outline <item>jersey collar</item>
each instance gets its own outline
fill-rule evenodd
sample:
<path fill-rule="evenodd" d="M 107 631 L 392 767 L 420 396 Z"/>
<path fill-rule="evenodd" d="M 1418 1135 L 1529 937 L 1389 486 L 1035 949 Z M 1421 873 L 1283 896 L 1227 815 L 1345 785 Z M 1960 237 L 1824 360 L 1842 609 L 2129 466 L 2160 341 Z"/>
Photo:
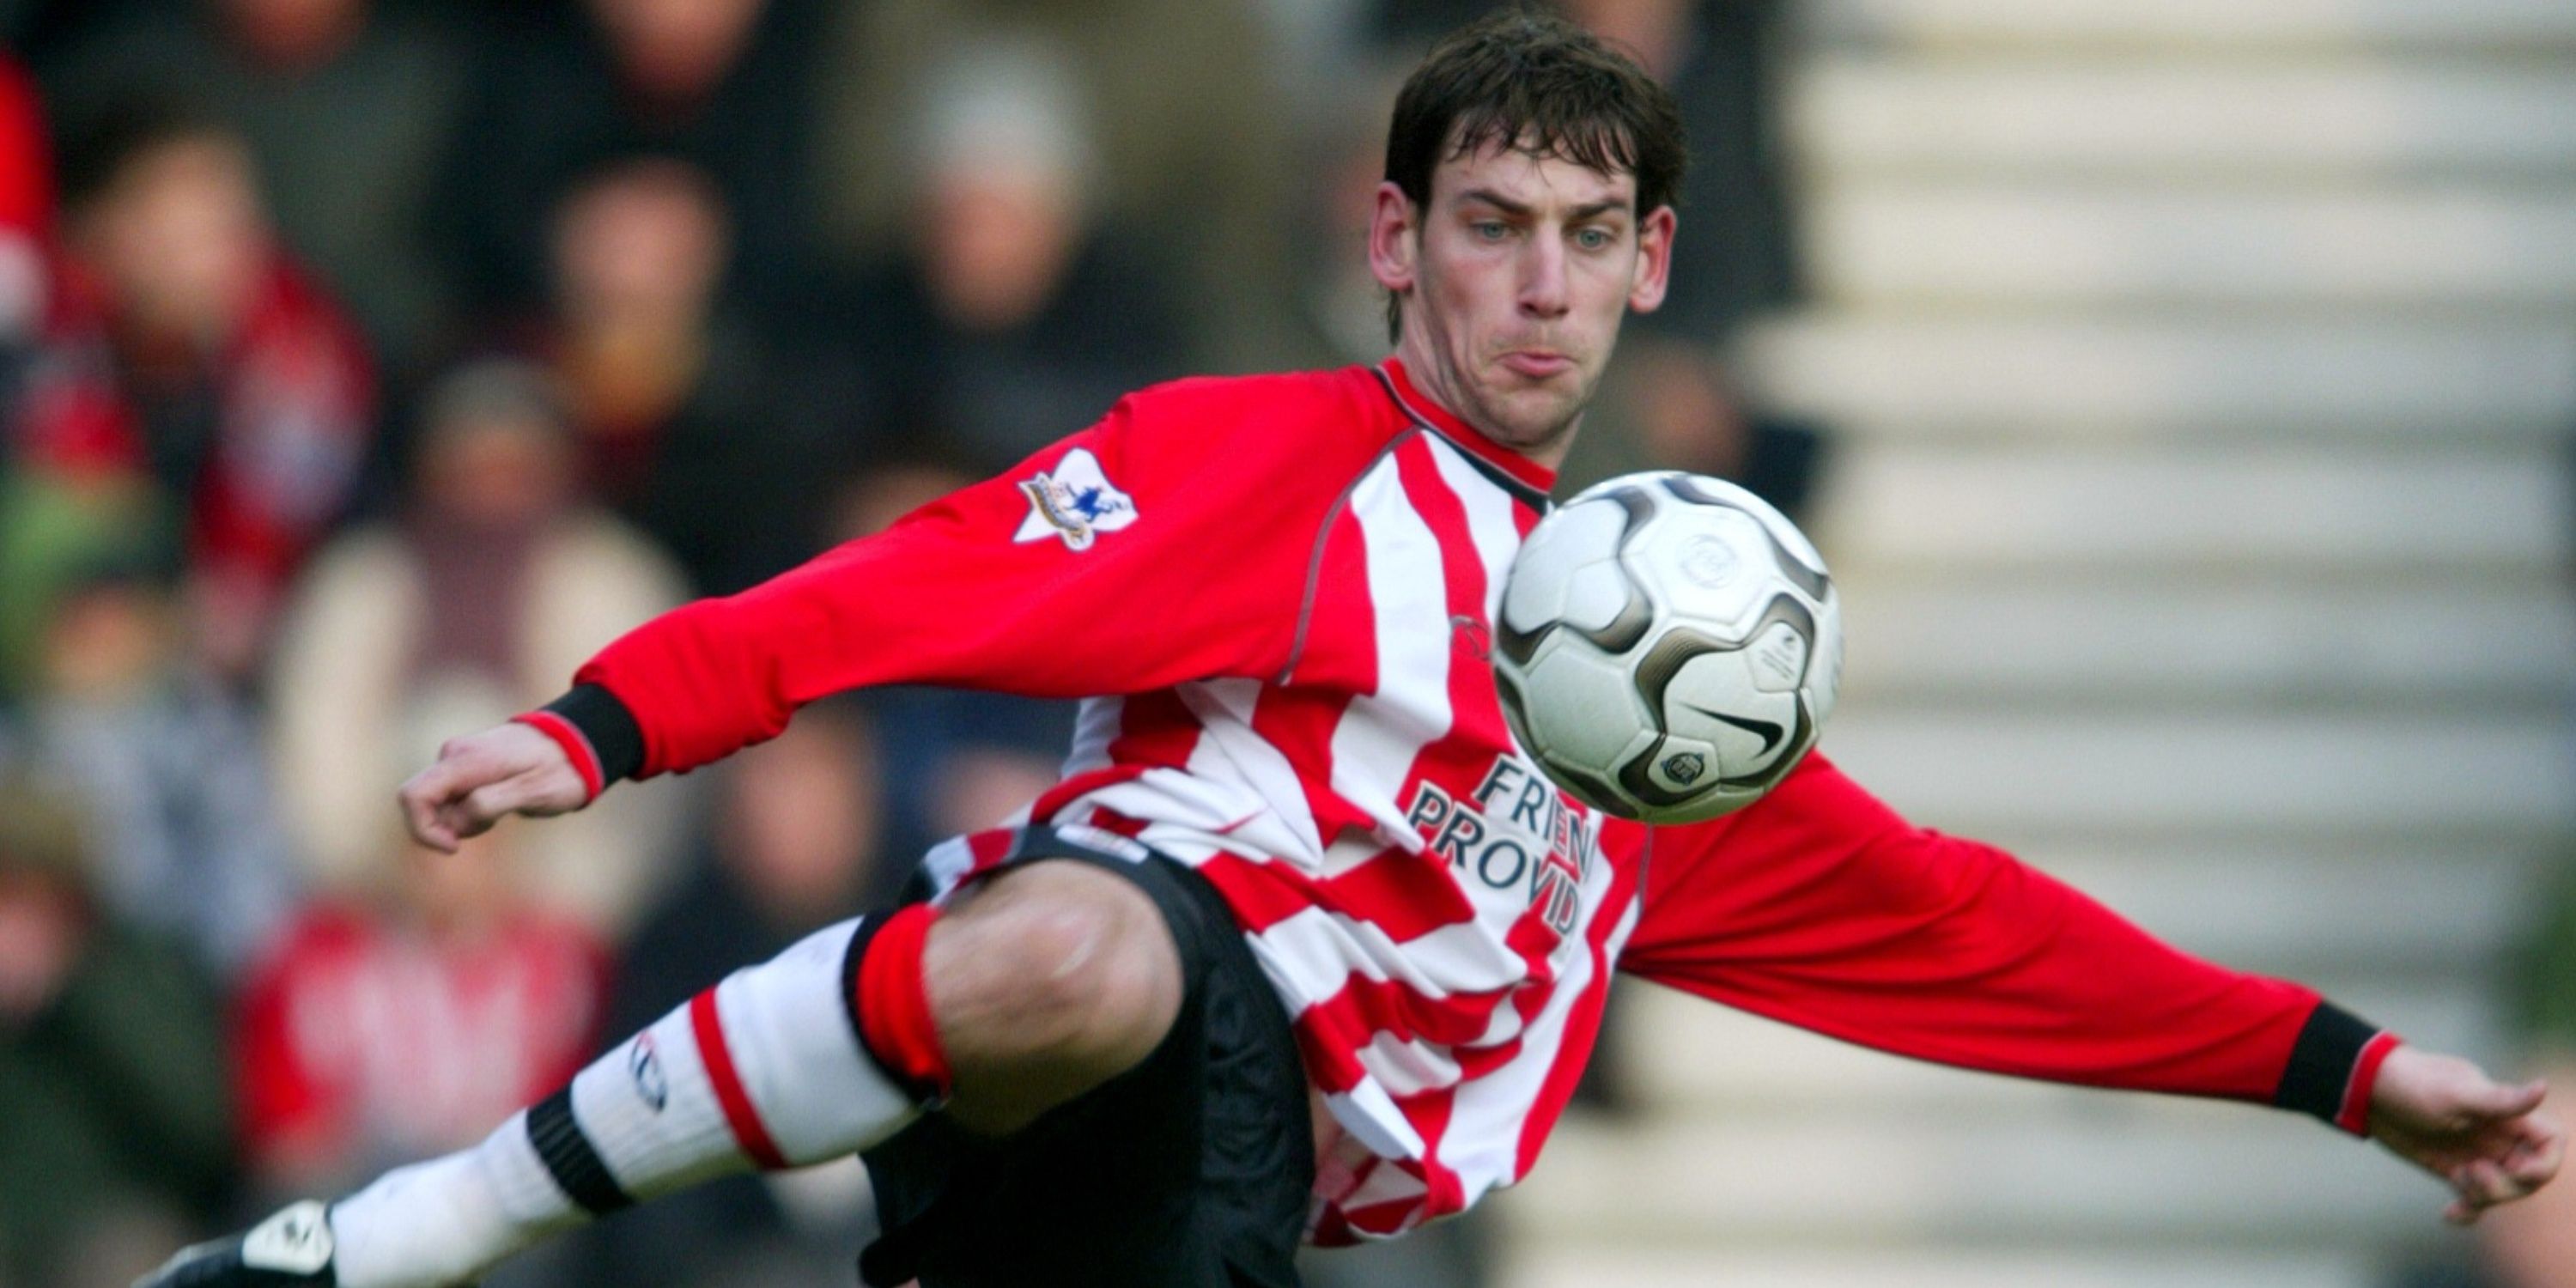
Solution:
<path fill-rule="evenodd" d="M 1375 369 L 1391 398 L 1409 419 L 1444 438 L 1476 460 L 1500 472 L 1513 485 L 1510 490 L 1527 493 L 1522 498 L 1542 511 L 1548 508 L 1547 496 L 1556 479 L 1556 472 L 1507 447 L 1499 444 L 1419 391 L 1398 357 L 1389 355 Z"/>

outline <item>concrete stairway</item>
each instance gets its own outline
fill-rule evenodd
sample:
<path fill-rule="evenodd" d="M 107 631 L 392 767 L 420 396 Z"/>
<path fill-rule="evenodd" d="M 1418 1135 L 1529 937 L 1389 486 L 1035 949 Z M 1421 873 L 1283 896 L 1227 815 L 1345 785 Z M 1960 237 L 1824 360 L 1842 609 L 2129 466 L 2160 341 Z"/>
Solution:
<path fill-rule="evenodd" d="M 2576 424 L 2576 6 L 2561 0 L 1815 0 L 1788 81 L 1818 304 L 1753 340 L 1746 365 L 1775 401 L 1830 417 L 1846 446 L 1816 527 L 1851 605 L 1847 700 L 1826 738 L 1839 761 L 1919 820 L 2001 841 L 2194 951 L 2303 979 L 2418 1038 L 2495 1058 L 2507 1050 L 2488 987 L 2535 858 L 2576 827 L 2567 701 L 2576 685 L 2576 615 L 2567 603 L 2568 430 Z M 1648 1111 L 1634 1122 L 1570 1124 L 1525 1189 L 1509 1196 L 1515 1288 L 1886 1285 L 1892 1288 L 2365 1288 L 2410 1259 L 2456 1247 L 2436 1221 L 2439 1189 L 2304 1120 L 2229 1106 L 2040 1087 L 1902 1063 L 1638 986 L 1623 1031 Z"/>

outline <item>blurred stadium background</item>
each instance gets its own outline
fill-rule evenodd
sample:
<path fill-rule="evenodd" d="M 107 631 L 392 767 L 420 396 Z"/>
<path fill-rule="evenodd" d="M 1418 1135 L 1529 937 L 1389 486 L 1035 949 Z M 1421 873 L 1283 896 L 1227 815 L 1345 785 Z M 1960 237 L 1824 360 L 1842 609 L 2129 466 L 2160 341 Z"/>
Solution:
<path fill-rule="evenodd" d="M 179 1241 L 467 1139 L 686 992 L 887 887 L 926 839 L 1006 813 L 1048 775 L 1066 714 L 1043 705 L 915 692 L 832 702 L 726 770 L 619 794 L 579 819 L 509 832 L 436 867 L 407 862 L 387 795 L 439 739 L 549 696 L 590 648 L 682 597 L 734 590 L 1087 422 L 1123 389 L 1191 372 L 1371 361 L 1384 340 L 1358 246 L 1392 86 L 1432 36 L 1486 7 L 1471 0 L 0 0 L 0 1287 L 117 1285 Z M 2576 764 L 2570 764 L 2569 430 L 2576 425 L 2576 8 L 2561 0 L 1564 0 L 1677 89 L 1695 140 L 1674 307 L 1634 329 L 1573 476 L 1666 464 L 1737 476 L 1805 519 L 1849 588 L 1850 688 L 1827 741 L 1841 761 L 1918 819 L 2003 842 L 2196 951 L 2307 980 L 2412 1036 L 2576 1083 Z M 1626 993 L 1586 1102 L 1530 1183 L 1478 1216 L 1377 1252 L 1317 1257 L 1318 1287 L 2469 1288 L 2576 1286 L 2576 1186 L 2473 1239 L 2437 1226 L 2438 1190 L 2310 1124 L 2237 1108 L 2026 1086 L 1897 1063 L 1641 988 Z M 495 1284 L 848 1285 L 861 1181 L 851 1167 L 716 1187 L 565 1243 Z"/>

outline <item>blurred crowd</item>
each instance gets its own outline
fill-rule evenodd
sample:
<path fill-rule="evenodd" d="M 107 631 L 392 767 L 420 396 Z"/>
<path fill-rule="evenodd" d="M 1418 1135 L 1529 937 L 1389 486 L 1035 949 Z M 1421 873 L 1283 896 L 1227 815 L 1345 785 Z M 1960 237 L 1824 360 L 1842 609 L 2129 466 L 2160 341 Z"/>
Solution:
<path fill-rule="evenodd" d="M 1388 345 L 1361 244 L 1394 85 L 1433 37 L 1487 7 L 1459 0 L 0 0 L 0 1107 L 0 1286 L 117 1284 L 174 1245 L 289 1195 L 333 1193 L 390 1164 L 459 1146 L 557 1084 L 603 1041 L 890 890 L 926 841 L 1003 817 L 1051 779 L 1071 715 L 1052 705 L 910 690 L 834 700 L 718 771 L 614 795 L 576 817 L 498 832 L 436 862 L 407 847 L 390 792 L 440 741 L 552 697 L 583 658 L 628 627 L 690 597 L 736 591 L 1090 423 L 1124 390 L 1191 373 L 1373 362 Z M 1574 477 L 1662 463 L 1739 476 L 1794 509 L 1816 464 L 1819 435 L 1740 404 L 1722 358 L 1737 323 L 1794 297 L 1793 250 L 1763 89 L 1776 6 L 1768 0 L 1564 0 L 1681 92 L 1695 146 L 1672 305 L 1633 335 Z M 549 1255 L 548 1283 L 850 1283 L 856 1168 L 719 1186 Z M 1480 1283 L 1480 1237 L 1468 1226 L 1387 1282 Z"/>
<path fill-rule="evenodd" d="M 1051 704 L 913 690 L 835 698 L 717 771 L 613 794 L 577 817 L 499 831 L 438 862 L 407 848 L 390 792 L 440 741 L 551 697 L 590 651 L 662 608 L 746 586 L 1086 425 L 1125 390 L 1184 374 L 1372 362 L 1388 345 L 1361 244 L 1394 87 L 1428 42 L 1492 0 L 0 0 L 0 1126 L 0 1288 L 117 1285 L 183 1240 L 466 1141 L 721 973 L 886 895 L 929 840 L 1004 817 L 1051 780 L 1071 714 Z M 1743 400 L 1724 359 L 1739 325 L 1797 300 L 1796 248 L 1768 90 L 1783 0 L 1556 0 L 1677 90 L 1693 142 L 1671 304 L 1632 328 L 1567 482 L 1660 465 L 1738 477 L 1796 514 L 1823 457 L 1824 435 Z M 506 1281 L 609 1285 L 849 1285 L 866 1184 L 855 1165 L 714 1185 L 549 1249 Z M 1471 1219 L 1310 1270 L 1316 1288 L 1469 1288 L 1489 1281 L 1490 1229 Z M 2532 1040 L 2576 1083 L 2576 884 L 2527 972 Z M 2521 1215 L 2495 1266 L 2514 1285 L 2570 1283 L 2567 1207 Z M 1593 1099 L 1618 1101 L 1617 1067 L 1605 1063 Z"/>

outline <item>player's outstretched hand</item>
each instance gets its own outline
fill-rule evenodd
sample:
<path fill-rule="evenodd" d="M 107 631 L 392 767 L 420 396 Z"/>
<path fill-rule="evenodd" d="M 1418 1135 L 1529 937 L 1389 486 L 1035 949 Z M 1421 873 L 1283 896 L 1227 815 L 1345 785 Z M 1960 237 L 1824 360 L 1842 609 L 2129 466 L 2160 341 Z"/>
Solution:
<path fill-rule="evenodd" d="M 463 840 L 482 833 L 507 814 L 549 816 L 576 810 L 588 802 L 586 784 L 561 747 L 541 731 L 514 721 L 442 744 L 437 761 L 402 784 L 397 797 L 411 835 L 422 844 L 452 854 Z"/>
<path fill-rule="evenodd" d="M 2390 1053 L 2381 1067 L 2372 1095 L 2369 1134 L 2384 1146 L 2445 1180 L 2457 1194 L 2444 1213 L 2445 1219 L 2460 1225 L 2474 1223 L 2485 1209 L 2532 1193 L 2556 1175 L 2568 1143 L 2566 1128 L 2539 1108 L 2546 1091 L 2544 1083 L 2501 1085 L 2470 1061 L 2400 1045 Z"/>

